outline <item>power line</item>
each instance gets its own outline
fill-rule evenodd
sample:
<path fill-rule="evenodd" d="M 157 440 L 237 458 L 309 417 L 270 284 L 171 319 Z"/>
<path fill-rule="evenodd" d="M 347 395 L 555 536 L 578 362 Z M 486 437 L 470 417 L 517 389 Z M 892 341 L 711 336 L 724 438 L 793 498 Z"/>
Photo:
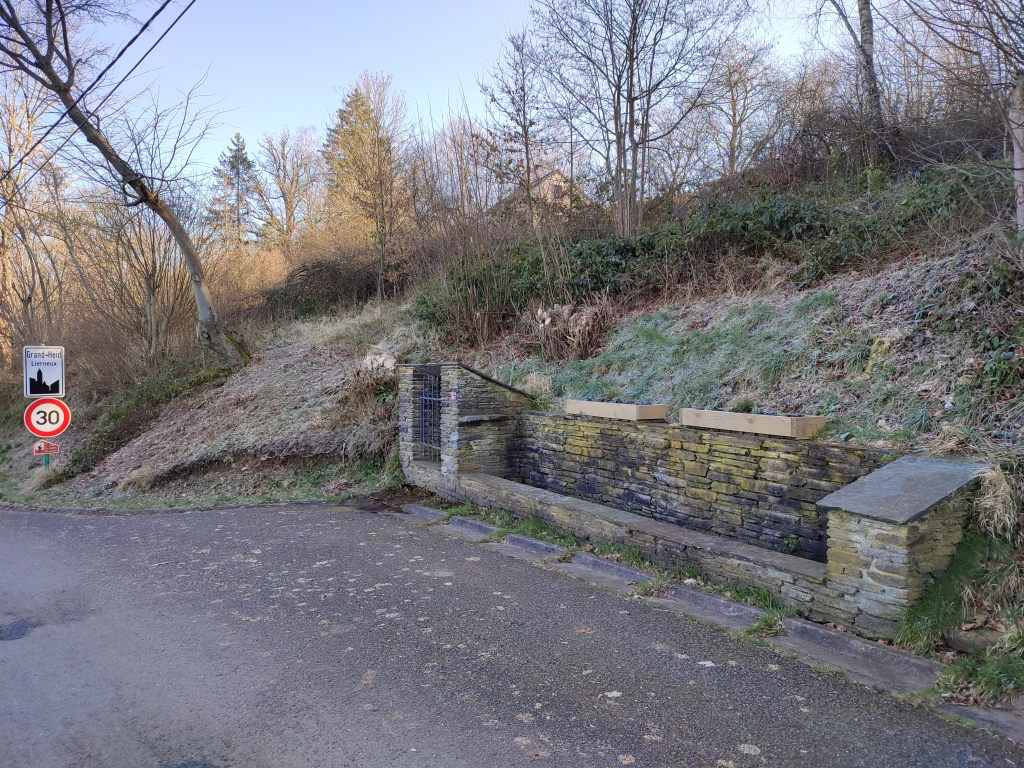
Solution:
<path fill-rule="evenodd" d="M 92 112 L 97 112 L 116 91 L 130 77 L 182 18 L 197 0 L 192 0 L 188 4 L 136 63 L 104 97 Z M 76 124 L 71 132 L 50 156 L 37 167 L 24 183 L 16 189 L 12 198 L 25 189 L 35 177 L 70 141 L 80 128 Z M 170 0 L 167 0 L 146 24 L 147 25 L 169 4 Z M 127 45 L 135 41 L 143 30 L 141 30 Z M 66 110 L 65 115 L 76 105 L 77 101 Z M 12 200 L 3 200 L 4 205 Z"/>
<path fill-rule="evenodd" d="M 170 3 L 172 0 L 166 0 L 157 10 L 142 26 L 138 31 L 121 49 L 117 54 L 99 74 L 90 85 L 86 87 L 70 106 L 49 126 L 43 134 L 24 154 L 19 160 L 15 163 L 0 177 L 0 181 L 6 180 L 25 162 L 38 147 L 62 121 L 101 81 L 110 70 L 122 57 Z"/>

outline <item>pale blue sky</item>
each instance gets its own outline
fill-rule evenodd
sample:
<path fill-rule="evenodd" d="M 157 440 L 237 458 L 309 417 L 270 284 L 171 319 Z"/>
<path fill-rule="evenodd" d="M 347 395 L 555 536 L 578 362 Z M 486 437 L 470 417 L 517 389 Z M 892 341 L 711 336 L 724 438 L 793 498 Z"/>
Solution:
<path fill-rule="evenodd" d="M 252 149 L 263 132 L 307 125 L 321 126 L 341 102 L 341 95 L 363 70 L 388 71 L 406 96 L 411 112 L 440 111 L 450 97 L 456 100 L 461 83 L 474 110 L 481 106 L 476 79 L 483 66 L 497 55 L 505 28 L 522 25 L 527 20 L 527 0 L 430 0 L 379 0 L 367 2 L 327 2 L 323 0 L 248 0 L 199 0 L 146 61 L 144 79 L 159 87 L 162 101 L 170 101 L 176 89 L 187 89 L 209 71 L 202 91 L 220 104 L 222 125 L 198 155 L 203 162 L 212 164 L 237 129 Z M 160 20 L 158 35 L 185 3 L 169 7 Z M 136 43 L 134 62 L 156 37 L 152 34 Z"/>
<path fill-rule="evenodd" d="M 342 94 L 364 69 L 392 73 L 395 86 L 405 93 L 411 114 L 439 114 L 464 91 L 471 110 L 477 112 L 483 107 L 476 80 L 485 66 L 496 58 L 506 29 L 520 27 L 527 21 L 529 0 L 381 0 L 362 2 L 319 0 L 199 0 L 146 61 L 140 81 L 153 83 L 160 91 L 162 103 L 169 103 L 207 74 L 201 92 L 222 111 L 218 127 L 195 156 L 200 163 L 211 167 L 236 130 L 242 133 L 251 151 L 263 133 L 284 127 L 323 126 L 341 102 Z M 185 5 L 183 0 L 165 10 L 152 32 L 138 41 L 126 61 L 134 63 Z M 793 52 L 799 25 L 789 19 L 781 33 L 783 51 Z M 129 38 L 135 28 L 105 30 L 116 47 Z M 137 8 L 140 16 L 155 9 L 155 3 Z M 800 0 L 781 0 L 779 9 Z M 764 35 L 764 21 L 755 26 Z"/>

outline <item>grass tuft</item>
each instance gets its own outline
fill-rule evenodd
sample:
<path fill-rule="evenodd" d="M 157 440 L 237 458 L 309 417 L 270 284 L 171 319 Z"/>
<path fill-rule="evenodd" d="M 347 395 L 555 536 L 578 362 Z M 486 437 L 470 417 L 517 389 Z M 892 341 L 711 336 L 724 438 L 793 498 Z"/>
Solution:
<path fill-rule="evenodd" d="M 965 584 L 980 579 L 983 574 L 982 563 L 987 559 L 991 548 L 990 541 L 968 530 L 944 573 L 926 588 L 919 602 L 905 612 L 895 637 L 897 644 L 923 654 L 929 653 L 944 636 L 961 625 L 967 616 L 961 597 Z"/>
<path fill-rule="evenodd" d="M 1003 655 L 985 656 L 973 655 L 958 659 L 952 663 L 939 682 L 939 687 L 955 695 L 957 699 L 963 703 L 979 703 L 994 704 L 1002 702 L 1024 692 L 1024 659 L 1018 656 Z"/>

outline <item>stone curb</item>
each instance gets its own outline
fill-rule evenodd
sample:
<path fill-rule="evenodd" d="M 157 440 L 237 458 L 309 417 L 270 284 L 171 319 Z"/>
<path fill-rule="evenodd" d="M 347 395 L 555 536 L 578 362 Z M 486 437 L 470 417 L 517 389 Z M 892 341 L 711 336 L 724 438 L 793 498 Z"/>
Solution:
<path fill-rule="evenodd" d="M 632 582 L 643 583 L 654 579 L 651 575 L 645 571 L 633 568 L 586 553 L 579 553 L 574 555 L 571 562 L 577 565 L 629 583 Z"/>
<path fill-rule="evenodd" d="M 975 726 L 989 731 L 995 734 L 1000 734 L 1019 745 L 1024 745 L 1024 715 L 1019 707 L 1014 709 L 998 709 L 987 707 L 965 707 L 948 704 L 944 704 L 937 707 L 939 711 L 967 722 Z"/>
<path fill-rule="evenodd" d="M 485 538 L 493 535 L 500 530 L 499 527 L 474 520 L 456 516 L 449 519 L 448 524 L 450 528 L 458 529 L 464 533 Z"/>
<path fill-rule="evenodd" d="M 508 534 L 505 538 L 505 543 L 511 546 L 536 554 L 547 556 L 555 556 L 560 555 L 566 551 L 564 547 L 540 540 L 535 539 L 517 534 Z"/>
<path fill-rule="evenodd" d="M 417 504 L 410 503 L 403 506 L 402 509 L 404 513 L 428 519 L 432 521 L 436 521 L 444 518 L 446 513 L 437 509 Z"/>
<path fill-rule="evenodd" d="M 933 685 L 944 669 L 943 664 L 867 640 L 853 634 L 831 629 L 800 618 L 785 618 L 783 622 L 786 634 L 763 638 L 769 644 L 796 655 L 802 661 L 810 665 L 823 664 L 843 669 L 852 680 L 901 696 L 925 690 Z M 701 620 L 717 624 L 735 632 L 742 631 L 755 623 L 765 613 L 762 609 L 730 600 L 726 598 L 682 587 L 667 589 L 666 598 L 654 598 L 647 601 L 659 606 L 687 613 Z"/>
<path fill-rule="evenodd" d="M 712 622 L 732 631 L 740 631 L 755 623 L 764 612 L 759 608 L 696 590 L 679 587 L 672 587 L 666 591 L 666 598 L 656 598 L 649 600 L 689 614 L 703 621 Z"/>
<path fill-rule="evenodd" d="M 782 621 L 789 636 L 813 643 L 826 644 L 838 651 L 859 659 L 899 668 L 902 674 L 930 680 L 929 685 L 935 681 L 945 670 L 945 665 L 930 659 L 886 645 L 870 641 L 848 632 L 840 632 L 803 619 L 795 618 L 787 618 Z"/>

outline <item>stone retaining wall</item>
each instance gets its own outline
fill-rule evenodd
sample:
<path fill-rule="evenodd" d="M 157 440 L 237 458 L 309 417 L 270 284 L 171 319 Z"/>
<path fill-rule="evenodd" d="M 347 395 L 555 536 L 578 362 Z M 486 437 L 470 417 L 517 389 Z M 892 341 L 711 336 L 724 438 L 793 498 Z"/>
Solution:
<path fill-rule="evenodd" d="M 521 516 L 536 514 L 560 529 L 586 539 L 605 540 L 638 547 L 654 561 L 669 565 L 696 565 L 713 579 L 764 587 L 808 618 L 851 626 L 868 636 L 891 637 L 902 610 L 917 601 L 928 582 L 948 566 L 969 514 L 980 464 L 889 454 L 873 449 L 667 425 L 529 412 L 530 397 L 455 363 L 439 365 L 442 402 L 439 461 L 426 461 L 418 443 L 418 406 L 424 373 L 408 366 L 399 373 L 401 461 L 407 480 L 449 499 L 505 508 Z"/>
<path fill-rule="evenodd" d="M 692 428 L 656 423 L 632 422 L 568 415 L 526 412 L 521 416 L 519 474 L 532 485 L 723 536 L 735 537 L 752 544 L 821 561 L 825 561 L 827 516 L 818 512 L 817 501 L 900 456 L 869 448 Z"/>

